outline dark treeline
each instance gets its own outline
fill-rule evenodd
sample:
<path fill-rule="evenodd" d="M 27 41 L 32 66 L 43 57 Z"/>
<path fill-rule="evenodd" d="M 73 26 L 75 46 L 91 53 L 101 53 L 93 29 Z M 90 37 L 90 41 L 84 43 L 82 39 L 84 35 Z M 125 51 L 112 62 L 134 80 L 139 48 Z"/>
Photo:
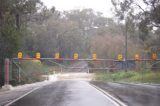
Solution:
<path fill-rule="evenodd" d="M 4 78 L 4 59 L 7 58 L 12 58 L 19 49 L 21 46 L 21 41 L 24 36 L 26 36 L 25 34 L 27 22 L 30 20 L 30 16 L 35 13 L 37 12 L 38 8 L 40 8 L 42 7 L 42 3 L 38 0 L 0 0 L 0 85 L 2 85 Z"/>

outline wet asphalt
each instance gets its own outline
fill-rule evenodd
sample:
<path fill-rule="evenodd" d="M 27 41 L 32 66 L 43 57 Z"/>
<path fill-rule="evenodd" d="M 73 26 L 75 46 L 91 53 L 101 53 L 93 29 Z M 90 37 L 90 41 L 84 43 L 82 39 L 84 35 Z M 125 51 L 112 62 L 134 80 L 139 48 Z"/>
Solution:
<path fill-rule="evenodd" d="M 115 104 L 108 99 L 101 93 L 98 91 L 87 82 L 83 81 L 69 80 L 67 81 L 58 81 L 51 84 L 43 87 L 33 92 L 19 100 L 9 106 L 115 106 Z"/>
<path fill-rule="evenodd" d="M 92 81 L 91 83 L 99 87 L 104 90 L 105 90 L 111 94 L 125 103 L 129 106 L 160 106 L 160 86 L 149 85 L 141 84 L 130 84 L 120 83 L 104 82 Z"/>

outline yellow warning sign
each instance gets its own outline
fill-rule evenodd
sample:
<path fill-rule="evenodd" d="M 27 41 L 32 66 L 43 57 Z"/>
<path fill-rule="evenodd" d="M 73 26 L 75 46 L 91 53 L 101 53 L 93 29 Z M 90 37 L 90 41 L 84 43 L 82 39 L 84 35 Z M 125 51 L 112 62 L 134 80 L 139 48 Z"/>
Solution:
<path fill-rule="evenodd" d="M 36 54 L 36 59 L 40 59 L 41 57 L 41 55 L 38 51 Z"/>
<path fill-rule="evenodd" d="M 74 53 L 74 58 L 75 60 L 78 59 L 79 56 L 78 53 Z"/>
<path fill-rule="evenodd" d="M 54 59 L 55 58 L 56 59 L 60 59 L 60 53 L 55 53 Z"/>
<path fill-rule="evenodd" d="M 139 54 L 135 54 L 134 59 L 136 60 L 140 60 L 140 55 Z"/>
<path fill-rule="evenodd" d="M 92 54 L 92 59 L 95 60 L 97 59 L 97 54 L 95 53 Z"/>
<path fill-rule="evenodd" d="M 23 55 L 22 52 L 18 52 L 18 59 L 22 59 Z"/>
<path fill-rule="evenodd" d="M 117 58 L 120 62 L 121 61 L 123 60 L 123 55 L 122 54 L 118 54 Z"/>
<path fill-rule="evenodd" d="M 154 53 L 152 55 L 152 60 L 157 60 L 157 55 L 158 54 Z"/>

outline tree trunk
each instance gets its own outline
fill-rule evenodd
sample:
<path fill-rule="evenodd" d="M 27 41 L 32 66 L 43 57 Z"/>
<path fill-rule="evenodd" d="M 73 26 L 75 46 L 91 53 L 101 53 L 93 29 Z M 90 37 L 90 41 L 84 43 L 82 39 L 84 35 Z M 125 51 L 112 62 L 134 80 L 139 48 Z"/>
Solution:
<path fill-rule="evenodd" d="M 16 26 L 19 31 L 20 29 L 20 16 L 17 12 L 16 17 Z"/>

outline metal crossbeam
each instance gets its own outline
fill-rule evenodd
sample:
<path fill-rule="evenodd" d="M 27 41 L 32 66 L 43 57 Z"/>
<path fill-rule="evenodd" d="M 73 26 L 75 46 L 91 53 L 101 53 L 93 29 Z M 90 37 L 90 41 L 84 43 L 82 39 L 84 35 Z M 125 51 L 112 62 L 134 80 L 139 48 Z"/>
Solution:
<path fill-rule="evenodd" d="M 89 59 L 79 59 L 65 58 L 56 59 L 54 58 L 42 58 L 38 59 L 34 58 L 24 58 L 20 59 L 16 58 L 11 58 L 14 60 L 51 60 L 64 61 L 110 61 L 121 62 L 123 62 L 115 59 L 102 59 L 98 58 L 100 59 L 94 59 L 96 60 L 92 59 L 88 58 Z M 152 60 L 154 59 L 142 59 L 138 60 L 132 59 L 129 59 L 125 60 L 122 61 L 160 61 L 160 59 Z"/>
<path fill-rule="evenodd" d="M 120 68 L 92 68 L 86 67 L 88 68 L 80 67 L 66 67 L 63 69 L 86 69 L 99 70 L 118 70 Z"/>

